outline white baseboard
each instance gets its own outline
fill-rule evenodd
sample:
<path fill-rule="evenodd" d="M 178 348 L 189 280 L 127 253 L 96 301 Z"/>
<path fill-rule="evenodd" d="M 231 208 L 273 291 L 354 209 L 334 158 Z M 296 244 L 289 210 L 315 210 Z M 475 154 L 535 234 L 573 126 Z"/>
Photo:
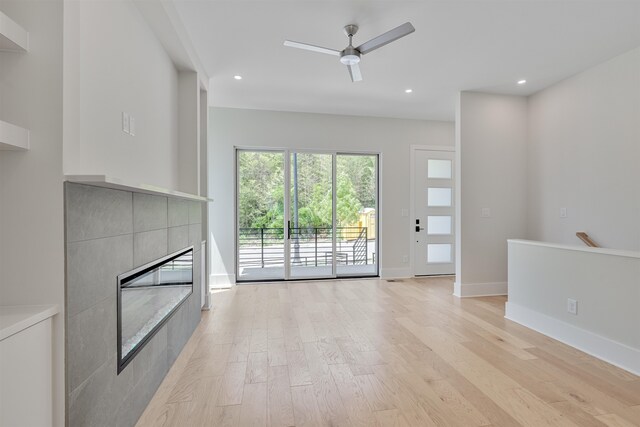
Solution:
<path fill-rule="evenodd" d="M 640 375 L 640 349 L 636 349 L 557 319 L 519 305 L 507 302 L 506 305 L 505 318 L 520 324 L 555 339 L 611 364 L 628 371 L 636 375 Z"/>
<path fill-rule="evenodd" d="M 459 297 L 471 297 L 490 296 L 507 295 L 507 282 L 481 283 L 459 283 L 457 280 L 454 284 L 454 290 L 453 295 Z"/>
<path fill-rule="evenodd" d="M 209 284 L 210 288 L 222 288 L 231 286 L 235 285 L 236 279 L 234 274 L 210 274 L 209 279 Z"/>
<path fill-rule="evenodd" d="M 380 273 L 381 278 L 386 279 L 394 279 L 411 278 L 411 272 L 410 268 L 381 268 Z"/>

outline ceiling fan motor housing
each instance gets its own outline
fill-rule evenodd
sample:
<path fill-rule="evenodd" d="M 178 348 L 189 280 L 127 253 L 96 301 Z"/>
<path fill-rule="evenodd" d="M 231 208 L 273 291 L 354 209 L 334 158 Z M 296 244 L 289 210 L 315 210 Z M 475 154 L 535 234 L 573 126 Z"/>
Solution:
<path fill-rule="evenodd" d="M 354 65 L 360 63 L 360 53 L 357 49 L 350 45 L 341 52 L 340 57 L 340 61 L 345 65 Z"/>
<path fill-rule="evenodd" d="M 350 37 L 354 36 L 357 32 L 359 28 L 357 25 L 353 24 L 349 24 L 344 27 L 344 31 L 347 36 Z"/>

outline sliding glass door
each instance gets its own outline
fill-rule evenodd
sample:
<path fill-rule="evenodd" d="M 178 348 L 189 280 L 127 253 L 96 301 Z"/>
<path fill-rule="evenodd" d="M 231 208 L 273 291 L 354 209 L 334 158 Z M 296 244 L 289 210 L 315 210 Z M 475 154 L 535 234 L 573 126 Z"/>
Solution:
<path fill-rule="evenodd" d="M 334 199 L 333 154 L 327 154 L 304 152 L 291 152 L 290 156 L 289 179 L 290 190 L 289 211 L 289 251 L 290 255 L 289 264 L 289 278 L 293 279 L 310 278 L 328 278 L 335 277 L 334 267 L 334 232 L 333 207 Z"/>
<path fill-rule="evenodd" d="M 284 266 L 286 230 L 284 226 L 285 222 L 285 195 L 284 191 L 285 157 L 284 151 L 258 151 L 238 150 L 236 154 L 236 190 L 237 198 L 236 203 L 237 229 L 236 233 L 237 261 L 237 279 L 242 280 L 285 280 L 285 270 Z"/>
<path fill-rule="evenodd" d="M 337 225 L 336 232 L 336 257 L 337 275 L 342 277 L 349 276 L 359 276 L 378 275 L 377 244 L 378 184 L 378 156 L 362 154 L 336 154 L 336 205 L 335 209 Z"/>
<path fill-rule="evenodd" d="M 373 276 L 378 275 L 377 211 L 378 207 L 378 156 L 374 154 L 359 154 L 282 150 L 262 151 L 237 149 L 237 167 L 236 185 L 237 239 L 237 281 L 254 281 Z"/>

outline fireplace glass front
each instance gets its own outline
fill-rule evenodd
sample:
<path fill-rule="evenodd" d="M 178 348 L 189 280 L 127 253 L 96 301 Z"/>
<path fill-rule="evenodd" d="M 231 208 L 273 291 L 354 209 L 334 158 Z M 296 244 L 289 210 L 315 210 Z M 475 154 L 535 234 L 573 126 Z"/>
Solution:
<path fill-rule="evenodd" d="M 127 365 L 193 291 L 193 246 L 179 251 L 118 276 L 118 374 Z"/>

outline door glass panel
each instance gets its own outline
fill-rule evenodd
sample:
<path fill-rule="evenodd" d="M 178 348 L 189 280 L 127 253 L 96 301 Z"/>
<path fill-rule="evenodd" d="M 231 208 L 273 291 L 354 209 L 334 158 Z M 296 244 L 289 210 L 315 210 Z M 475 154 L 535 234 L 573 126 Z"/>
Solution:
<path fill-rule="evenodd" d="M 237 182 L 238 190 L 237 201 L 238 223 L 238 280 L 265 280 L 284 279 L 284 240 L 285 236 L 284 223 L 284 152 L 237 151 Z"/>
<path fill-rule="evenodd" d="M 429 187 L 427 191 L 428 191 L 427 204 L 431 207 L 447 207 L 451 206 L 452 196 L 452 192 L 451 188 L 439 188 Z"/>
<path fill-rule="evenodd" d="M 427 263 L 450 263 L 452 260 L 452 244 L 427 244 Z"/>
<path fill-rule="evenodd" d="M 377 155 L 362 155 L 338 154 L 336 158 L 336 220 L 337 224 L 336 235 L 336 268 L 338 276 L 354 276 L 377 275 L 377 252 L 376 248 L 377 228 L 376 208 L 377 204 Z"/>
<path fill-rule="evenodd" d="M 451 216 L 428 216 L 427 221 L 427 234 L 432 235 L 451 235 Z"/>
<path fill-rule="evenodd" d="M 427 176 L 428 178 L 445 179 L 451 179 L 452 171 L 451 162 L 450 160 L 432 159 L 428 159 Z"/>
<path fill-rule="evenodd" d="M 290 153 L 290 160 L 290 250 L 290 278 L 331 277 L 333 273 L 333 164 L 332 154 L 302 153 Z M 343 261 L 339 257 L 338 262 Z"/>

